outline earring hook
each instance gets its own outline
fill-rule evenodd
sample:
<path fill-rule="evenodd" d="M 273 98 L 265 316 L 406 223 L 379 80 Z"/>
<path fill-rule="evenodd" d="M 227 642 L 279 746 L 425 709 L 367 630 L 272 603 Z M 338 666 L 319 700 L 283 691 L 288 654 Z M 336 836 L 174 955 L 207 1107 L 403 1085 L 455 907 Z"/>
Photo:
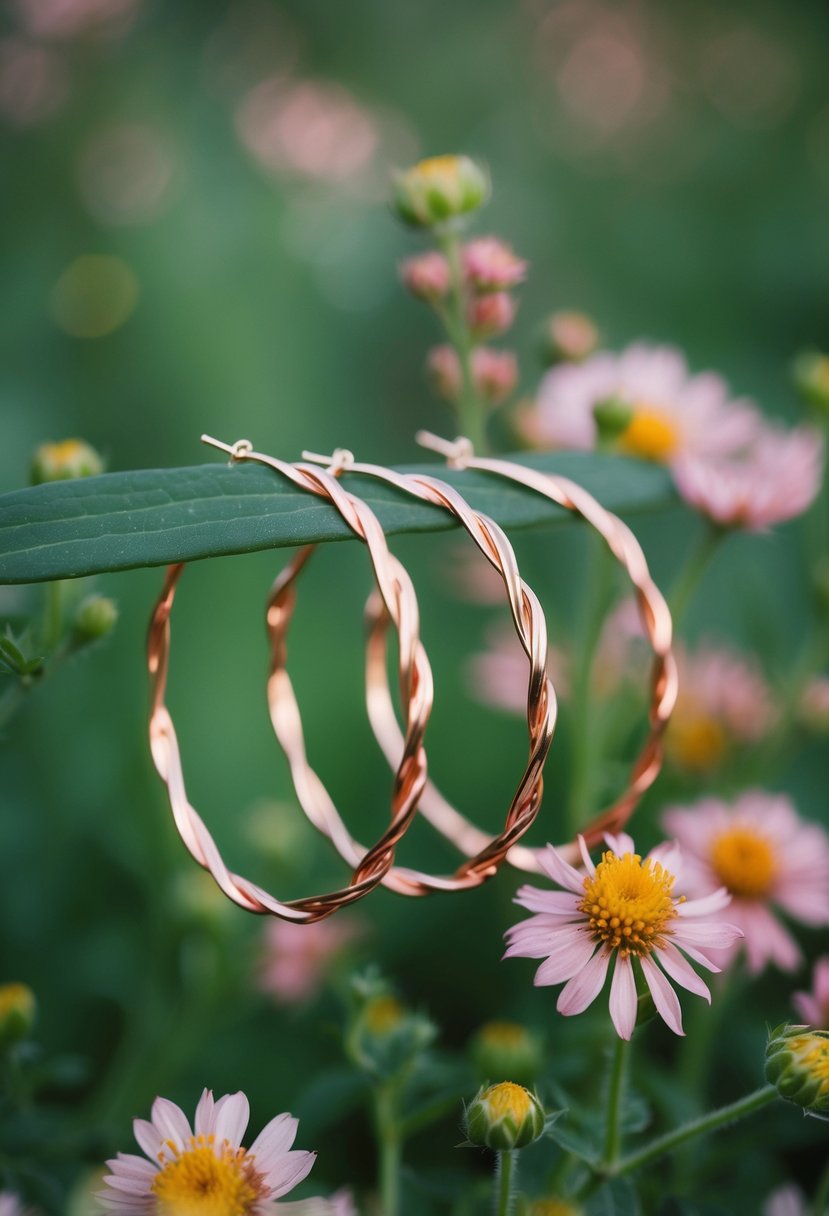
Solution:
<path fill-rule="evenodd" d="M 201 441 L 206 444 L 214 447 L 230 455 L 231 463 L 237 460 L 244 459 L 244 457 L 253 451 L 253 445 L 248 439 L 241 439 L 230 445 L 208 435 L 204 434 L 201 437 Z"/>
<path fill-rule="evenodd" d="M 450 467 L 463 468 L 469 460 L 474 459 L 474 448 L 472 443 L 468 438 L 460 436 L 453 440 L 446 440 L 426 430 L 420 430 L 415 434 L 415 439 L 419 446 L 436 452 L 446 458 Z"/>

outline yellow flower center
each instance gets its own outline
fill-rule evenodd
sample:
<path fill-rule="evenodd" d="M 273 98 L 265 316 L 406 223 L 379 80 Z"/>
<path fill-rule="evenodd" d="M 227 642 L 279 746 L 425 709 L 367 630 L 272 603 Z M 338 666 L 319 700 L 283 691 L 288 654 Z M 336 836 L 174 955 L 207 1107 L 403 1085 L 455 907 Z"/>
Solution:
<path fill-rule="evenodd" d="M 696 709 L 684 710 L 680 703 L 671 721 L 666 737 L 666 747 L 676 762 L 686 769 L 701 772 L 714 768 L 722 759 L 728 748 L 729 740 L 727 732 L 721 722 Z"/>
<path fill-rule="evenodd" d="M 776 872 L 776 865 L 772 847 L 766 839 L 750 828 L 736 827 L 722 833 L 714 839 L 711 849 L 710 860 L 719 880 L 734 896 L 746 898 L 759 898 L 769 894 Z"/>
<path fill-rule="evenodd" d="M 527 1216 L 582 1216 L 583 1209 L 575 1206 L 565 1200 L 555 1199 L 545 1199 L 532 1202 L 527 1211 Z"/>
<path fill-rule="evenodd" d="M 218 1153 L 214 1150 L 213 1137 L 190 1137 L 188 1148 L 181 1152 L 169 1141 L 168 1147 L 173 1156 L 165 1163 L 165 1153 L 160 1154 L 162 1168 L 153 1181 L 151 1189 L 156 1197 L 159 1216 L 250 1216 L 255 1204 L 264 1197 L 263 1179 L 254 1169 L 254 1159 L 243 1149 L 233 1149 L 226 1141 Z"/>
<path fill-rule="evenodd" d="M 635 405 L 633 417 L 619 438 L 619 445 L 622 451 L 628 454 L 659 463 L 665 463 L 674 455 L 679 445 L 679 437 L 676 426 L 668 416 L 659 410 L 646 405 L 642 406 Z"/>
<path fill-rule="evenodd" d="M 388 1034 L 400 1024 L 404 1015 L 403 1007 L 397 998 L 390 996 L 381 996 L 370 1001 L 365 1010 L 365 1026 L 372 1033 L 380 1035 Z"/>
<path fill-rule="evenodd" d="M 510 1118 L 518 1125 L 524 1121 L 533 1107 L 533 1099 L 531 1094 L 523 1087 L 511 1082 L 503 1082 L 487 1089 L 482 1096 L 489 1108 L 490 1116 L 493 1120 Z"/>
<path fill-rule="evenodd" d="M 58 465 L 68 464 L 87 450 L 87 444 L 74 438 L 62 441 L 43 445 L 42 449 L 47 458 L 53 461 Z"/>
<path fill-rule="evenodd" d="M 443 155 L 420 161 L 415 167 L 418 174 L 425 178 L 435 178 L 439 179 L 452 177 L 457 173 L 459 164 L 459 157 L 455 155 Z"/>
<path fill-rule="evenodd" d="M 675 879 L 661 864 L 650 859 L 643 862 L 640 855 L 628 853 L 620 857 L 609 851 L 604 854 L 593 876 L 584 878 L 585 895 L 578 909 L 587 915 L 589 926 L 596 940 L 613 949 L 618 949 L 622 957 L 649 955 L 655 948 L 664 944 L 671 931 L 669 927 L 676 914 L 676 905 L 671 893 Z"/>

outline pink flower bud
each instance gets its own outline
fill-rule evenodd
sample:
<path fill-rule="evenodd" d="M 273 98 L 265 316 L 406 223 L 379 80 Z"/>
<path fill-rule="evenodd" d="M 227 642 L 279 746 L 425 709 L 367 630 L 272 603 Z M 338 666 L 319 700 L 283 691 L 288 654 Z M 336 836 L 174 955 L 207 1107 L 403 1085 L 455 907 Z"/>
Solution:
<path fill-rule="evenodd" d="M 572 362 L 580 362 L 595 351 L 598 345 L 599 336 L 596 326 L 590 317 L 582 313 L 573 311 L 559 311 L 551 315 L 545 324 L 544 331 L 543 353 L 547 363 Z"/>
<path fill-rule="evenodd" d="M 427 373 L 432 386 L 439 396 L 452 403 L 458 400 L 461 390 L 461 372 L 458 357 L 454 349 L 446 344 L 432 348 L 427 357 Z"/>
<path fill-rule="evenodd" d="M 507 398 L 515 388 L 518 377 L 517 357 L 512 352 L 496 350 L 481 346 L 472 353 L 472 372 L 477 393 L 490 404 L 498 404 Z"/>
<path fill-rule="evenodd" d="M 450 284 L 450 270 L 446 259 L 438 252 L 429 252 L 422 255 L 410 258 L 403 262 L 400 267 L 400 277 L 405 287 L 416 298 L 430 302 L 440 299 L 448 292 Z"/>
<path fill-rule="evenodd" d="M 467 280 L 474 289 L 480 291 L 500 291 L 514 286 L 523 281 L 526 275 L 527 263 L 517 257 L 509 246 L 494 237 L 483 237 L 468 243 L 463 250 L 463 266 Z"/>
<path fill-rule="evenodd" d="M 476 297 L 471 301 L 468 312 L 468 323 L 475 338 L 487 338 L 503 333 L 512 325 L 516 311 L 516 304 L 512 297 L 504 292 L 495 292 Z"/>

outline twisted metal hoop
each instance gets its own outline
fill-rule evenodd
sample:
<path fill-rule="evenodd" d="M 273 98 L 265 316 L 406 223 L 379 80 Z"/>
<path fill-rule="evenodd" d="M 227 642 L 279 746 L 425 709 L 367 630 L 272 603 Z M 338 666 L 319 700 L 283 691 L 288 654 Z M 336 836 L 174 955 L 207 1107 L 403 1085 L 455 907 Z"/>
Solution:
<path fill-rule="evenodd" d="M 555 691 L 546 673 L 547 639 L 545 618 L 535 592 L 521 579 L 512 547 L 500 527 L 488 517 L 473 510 L 455 489 L 439 479 L 416 475 L 404 476 L 384 467 L 348 461 L 347 471 L 376 477 L 425 502 L 445 508 L 454 514 L 504 581 L 513 620 L 530 667 L 527 707 L 527 722 L 530 748 L 527 765 L 508 809 L 503 831 L 495 837 L 483 833 L 455 810 L 426 796 L 430 783 L 425 782 L 418 809 L 439 831 L 453 841 L 467 858 L 452 877 L 440 877 L 399 866 L 393 867 L 383 880 L 385 886 L 409 895 L 474 888 L 492 876 L 536 818 L 540 807 L 543 788 L 543 768 L 555 728 L 557 705 Z M 394 766 L 403 742 L 394 713 L 387 682 L 385 644 L 388 608 L 374 595 L 367 606 L 368 617 L 379 624 L 370 635 L 367 674 L 367 706 L 372 725 L 386 755 Z M 272 651 L 276 660 L 285 634 L 271 627 Z M 269 685 L 272 715 L 279 713 L 279 685 Z M 343 857 L 350 863 L 361 847 L 355 842 L 345 851 L 335 842 Z M 303 452 L 305 459 L 328 463 L 329 458 Z M 382 727 L 390 717 L 394 730 Z"/>
<path fill-rule="evenodd" d="M 601 535 L 614 557 L 622 564 L 631 579 L 646 636 L 653 652 L 648 737 L 633 764 L 626 788 L 614 802 L 590 821 L 581 833 L 590 845 L 599 841 L 606 832 L 619 832 L 661 769 L 663 754 L 662 737 L 676 702 L 678 686 L 677 668 L 672 648 L 672 619 L 667 603 L 652 579 L 641 546 L 627 525 L 597 502 L 589 492 L 567 478 L 542 473 L 509 461 L 475 457 L 470 441 L 462 437 L 451 443 L 422 430 L 415 436 L 420 445 L 443 454 L 452 468 L 471 468 L 500 476 L 524 485 L 584 519 Z M 372 622 L 369 660 L 372 727 L 389 762 L 399 753 L 401 737 L 388 689 L 385 664 L 385 633 L 388 621 L 378 612 Z M 470 833 L 469 827 L 431 781 L 427 781 L 419 807 L 462 850 L 478 847 L 482 834 Z M 506 859 L 518 869 L 535 873 L 543 872 L 539 862 L 540 850 L 518 845 L 510 849 Z M 573 861 L 579 858 L 578 846 L 573 842 L 558 850 Z"/>
<path fill-rule="evenodd" d="M 253 451 L 247 440 L 228 446 L 204 435 L 203 440 L 229 453 L 233 462 L 249 460 L 268 465 L 302 489 L 331 500 L 358 537 L 366 542 L 376 575 L 379 597 L 400 638 L 400 683 L 406 711 L 405 740 L 393 784 L 391 825 L 370 851 L 358 845 L 350 851 L 354 872 L 349 886 L 325 894 L 284 902 L 228 869 L 206 825 L 187 798 L 176 732 L 165 704 L 170 642 L 170 614 L 183 563 L 171 566 L 152 615 L 147 642 L 147 656 L 151 682 L 150 743 L 156 769 L 166 785 L 176 826 L 188 851 L 233 902 L 250 911 L 306 923 L 323 918 L 366 895 L 381 882 L 392 864 L 394 849 L 413 818 L 426 778 L 426 760 L 422 739 L 433 701 L 431 669 L 419 638 L 419 612 L 412 584 L 402 565 L 389 553 L 381 526 L 367 505 L 345 491 L 330 473 L 314 468 L 305 470 Z M 275 704 L 273 723 L 287 753 L 302 806 L 312 822 L 330 838 L 341 852 L 354 844 L 319 778 L 308 764 L 298 709 L 284 666 L 285 648 L 280 644 L 268 688 Z M 278 635 L 292 615 L 295 597 L 292 583 L 317 546 L 303 547 L 279 580 L 269 606 L 268 627 Z M 334 456 L 331 470 L 338 473 L 348 454 Z"/>

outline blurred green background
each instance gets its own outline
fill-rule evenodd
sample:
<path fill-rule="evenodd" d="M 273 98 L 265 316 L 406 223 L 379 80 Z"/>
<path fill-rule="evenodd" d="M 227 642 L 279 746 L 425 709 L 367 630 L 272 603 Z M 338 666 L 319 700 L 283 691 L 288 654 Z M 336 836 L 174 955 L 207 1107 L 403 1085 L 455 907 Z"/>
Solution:
<path fill-rule="evenodd" d="M 478 230 L 498 233 L 532 264 L 516 331 L 527 397 L 541 374 L 534 356 L 535 324 L 556 306 L 590 311 L 612 348 L 641 337 L 680 344 L 694 369 L 714 367 L 776 418 L 796 415 L 786 368 L 797 347 L 827 344 L 826 286 L 829 269 L 829 11 L 824 3 L 618 3 L 587 0 L 435 3 L 104 0 L 12 0 L 1 15 L 0 108 L 3 130 L 0 490 L 26 485 L 29 455 L 40 442 L 80 435 L 104 453 L 111 470 L 204 463 L 200 432 L 250 440 L 284 459 L 345 444 L 365 458 L 398 464 L 415 458 L 414 429 L 451 430 L 451 418 L 430 397 L 420 369 L 435 323 L 398 285 L 396 262 L 420 246 L 386 208 L 388 171 L 425 155 L 463 150 L 488 162 L 496 189 Z M 39 1037 L 49 1050 L 79 1057 L 76 1087 L 55 1091 L 53 1103 L 104 1129 L 99 1152 L 129 1148 L 128 1120 L 161 1092 L 191 1108 L 202 1086 L 250 1093 L 256 1123 L 302 1103 L 303 1090 L 339 1057 L 336 1002 L 326 997 L 306 1016 L 277 1010 L 244 982 L 263 924 L 232 908 L 195 911 L 187 891 L 195 869 L 177 840 L 146 746 L 143 633 L 162 572 L 142 571 L 97 582 L 122 610 L 115 637 L 50 680 L 6 730 L 0 757 L 2 978 L 30 982 L 40 1001 Z M 263 597 L 285 554 L 207 562 L 186 572 L 175 611 L 171 695 L 191 794 L 235 868 L 285 897 L 325 889 L 344 871 L 301 823 L 284 763 L 270 736 L 264 697 Z M 520 1016 L 545 1027 L 556 1050 L 582 1033 L 554 1018 L 552 993 L 532 990 L 530 965 L 498 963 L 517 879 L 504 873 L 482 892 L 413 902 L 379 891 L 361 906 L 365 957 L 376 957 L 412 1002 L 429 1010 L 454 1045 L 490 1016 Z M 389 780 L 362 713 L 361 604 L 371 582 L 365 553 L 348 543 L 318 554 L 303 581 L 290 651 L 312 759 L 357 835 L 374 840 L 385 818 Z M 442 586 L 458 540 L 430 537 L 395 544 L 416 577 L 439 695 L 429 735 L 432 770 L 448 794 L 494 829 L 525 759 L 522 723 L 469 702 L 463 667 L 498 610 L 459 604 Z M 715 567 L 690 618 L 690 631 L 740 635 L 771 670 L 783 671 L 808 620 L 798 530 L 737 540 Z M 371 1178 L 364 1123 L 352 1116 L 332 1130 L 311 1103 L 300 1143 L 324 1148 L 316 1173 L 332 1186 Z M 556 595 L 559 570 L 580 571 L 585 539 L 575 527 L 550 538 L 521 538 L 519 552 L 566 627 L 574 608 Z M 788 990 L 768 981 L 758 1023 L 734 1034 L 723 1094 L 754 1083 L 766 1025 L 788 1016 Z M 681 511 L 637 523 L 658 578 L 669 582 L 693 525 Z M 786 777 L 805 815 L 825 818 L 826 758 L 817 746 Z M 419 824 L 400 859 L 450 868 L 453 860 Z M 555 761 L 537 841 L 553 837 L 566 760 Z M 0 588 L 0 616 L 26 612 L 39 590 Z M 227 967 L 239 970 L 237 998 L 226 998 Z M 451 1119 L 442 1164 L 454 1166 Z M 656 1032 L 668 1068 L 674 1047 Z M 74 1166 L 55 1166 L 67 1185 Z"/>

